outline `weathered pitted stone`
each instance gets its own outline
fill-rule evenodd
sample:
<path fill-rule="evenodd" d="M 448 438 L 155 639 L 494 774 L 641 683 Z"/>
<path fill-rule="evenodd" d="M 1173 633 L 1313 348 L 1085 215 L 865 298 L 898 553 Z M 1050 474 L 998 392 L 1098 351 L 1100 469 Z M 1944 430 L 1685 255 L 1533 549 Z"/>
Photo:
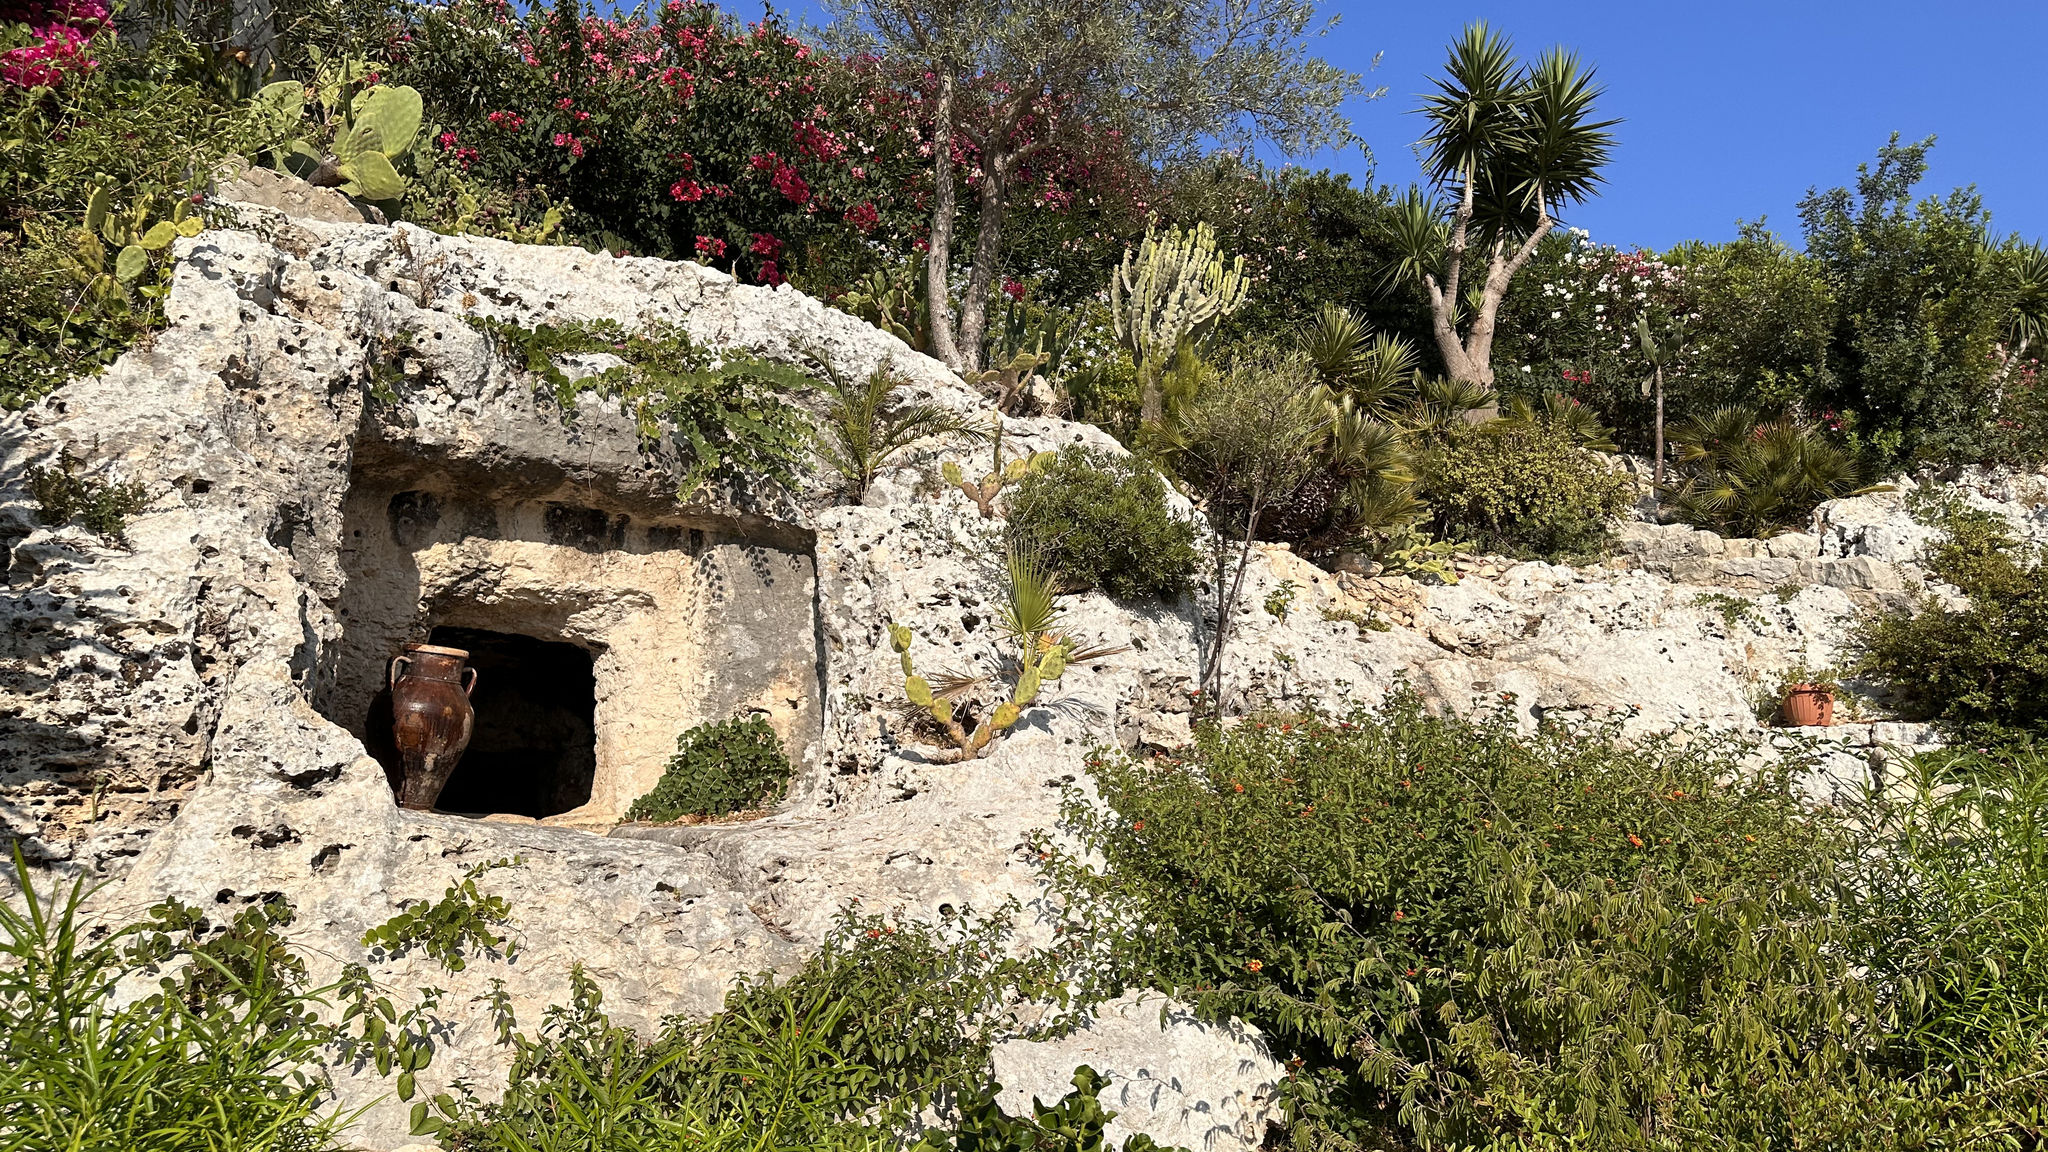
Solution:
<path fill-rule="evenodd" d="M 794 494 L 752 479 L 675 499 L 680 449 L 647 445 L 617 406 L 585 395 L 570 419 L 467 319 L 681 325 L 700 345 L 796 361 L 818 356 L 855 379 L 886 362 L 905 381 L 899 396 L 982 414 L 986 399 L 892 337 L 797 293 L 750 286 L 696 265 L 308 220 L 240 205 L 240 222 L 180 243 L 167 329 L 110 368 L 0 422 L 0 533 L 9 585 L 0 609 L 0 818 L 40 864 L 125 877 L 102 895 L 110 913 L 133 914 L 167 895 L 227 912 L 274 892 L 299 907 L 293 934 L 326 969 L 366 958 L 361 933 L 483 862 L 522 857 L 484 882 L 510 902 L 523 950 L 445 975 L 416 957 L 372 966 L 388 985 L 440 985 L 450 1036 L 420 1086 L 464 1078 L 491 1092 L 509 1060 L 475 998 L 499 980 L 526 1025 L 567 995 L 570 966 L 583 963 L 622 1022 L 650 1029 L 667 1013 L 710 1011 L 739 974 L 797 966 L 850 904 L 924 919 L 1018 902 L 1025 946 L 1045 938 L 1046 898 L 1029 844 L 1098 745 L 1162 748 L 1184 740 L 1210 589 L 1172 605 L 1069 597 L 1071 633 L 1128 650 L 1071 667 L 987 759 L 946 765 L 894 709 L 903 687 L 885 625 L 909 624 L 930 667 L 992 670 L 1003 526 L 933 479 L 943 460 L 980 461 L 986 446 L 935 441 L 903 454 L 857 506 L 832 506 L 820 481 Z M 1753 730 L 1752 693 L 1794 663 L 1833 663 L 1856 603 L 1839 587 L 1757 588 L 1741 609 L 1658 574 L 1471 559 L 1459 585 L 1323 572 L 1285 550 L 1261 549 L 1248 570 L 1225 680 L 1232 705 L 1369 706 L 1404 678 L 1445 708 L 1510 698 L 1521 716 L 1627 711 L 1638 728 L 1694 723 Z M 439 623 L 583 645 L 598 671 L 599 779 L 587 817 L 606 826 L 646 783 L 683 725 L 759 709 L 776 721 L 799 765 L 790 803 L 760 821 L 599 835 L 524 822 L 401 812 L 356 723 L 393 640 Z M 1178 1025 L 1151 1057 L 1141 1020 L 1117 1007 L 1101 1023 L 1133 1057 L 1126 1083 L 1156 1086 L 1158 1129 L 1130 1097 L 1125 1123 L 1170 1145 L 1255 1147 L 1272 1070 L 1253 1060 L 1235 1071 Z M 150 499 L 119 545 L 38 522 L 22 476 L 66 448 L 94 476 L 142 482 Z M 1717 561 L 1806 576 L 1846 559 L 1876 565 L 1823 515 L 1819 546 L 1778 558 L 1689 530 L 1630 525 L 1643 564 Z M 1116 444 L 1093 426 L 1039 416 L 1005 421 L 1013 452 Z M 405 1107 L 386 1098 L 356 1138 L 383 1148 L 404 1142 Z M 358 1105 L 387 1090 L 382 1081 L 334 1068 L 337 1098 Z"/>

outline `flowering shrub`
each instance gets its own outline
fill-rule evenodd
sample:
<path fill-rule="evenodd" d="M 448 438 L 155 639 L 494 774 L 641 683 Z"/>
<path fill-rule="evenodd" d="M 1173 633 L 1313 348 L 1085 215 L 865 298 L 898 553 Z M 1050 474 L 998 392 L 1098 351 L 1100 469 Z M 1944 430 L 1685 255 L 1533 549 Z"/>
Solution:
<path fill-rule="evenodd" d="M 1509 706 L 1475 720 L 1431 715 L 1404 689 L 1383 708 L 1337 718 L 1278 714 L 1251 717 L 1227 732 L 1204 726 L 1181 758 L 1160 761 L 1101 754 L 1090 764 L 1106 810 L 1075 794 L 1064 818 L 1103 869 L 1048 845 L 1054 874 L 1104 914 L 1098 941 L 1133 981 L 1174 988 L 1212 1019 L 1236 1015 L 1260 1026 L 1289 1060 L 1295 1143 L 1374 1147 L 1684 1147 L 1687 1132 L 1712 1132 L 1746 1148 L 1793 1117 L 1827 1118 L 1859 1085 L 1852 1055 L 1873 1032 L 1873 992 L 1852 975 L 1846 931 L 1825 916 L 1827 870 L 1846 838 L 1835 817 L 1809 812 L 1793 793 L 1788 765 L 1760 773 L 1740 766 L 1745 747 L 1696 736 L 1622 739 L 1619 723 L 1520 731 Z"/>
<path fill-rule="evenodd" d="M 154 218 L 166 216 L 169 204 L 191 201 L 193 176 L 242 146 L 242 125 L 217 85 L 190 79 L 202 74 L 200 55 L 175 33 L 158 33 L 141 46 L 113 34 L 103 7 L 85 0 L 22 3 L 0 0 L 0 44 L 15 43 L 3 53 L 8 76 L 42 85 L 31 89 L 0 81 L 0 155 L 0 313 L 0 407 L 15 407 L 39 397 L 72 375 L 93 371 L 119 355 L 135 337 L 161 324 L 161 279 L 169 260 L 153 257 L 148 276 L 114 286 L 107 277 L 79 276 L 80 231 L 90 198 L 103 189 L 111 214 L 125 218 L 146 201 Z M 35 44 L 70 43 L 75 32 L 81 54 L 36 55 Z"/>
<path fill-rule="evenodd" d="M 103 0 L 5 0 L 0 3 L 0 45 L 17 44 L 0 51 L 0 86 L 24 89 L 61 87 L 69 75 L 91 71 L 98 63 L 91 53 L 90 43 L 101 32 L 113 28 L 109 10 Z"/>
<path fill-rule="evenodd" d="M 614 251 L 711 261 L 752 282 L 777 284 L 798 267 L 830 281 L 870 261 L 875 240 L 901 243 L 919 224 L 910 129 L 886 92 L 863 83 L 860 71 L 817 52 L 772 21 L 743 26 L 708 4 L 671 0 L 651 15 L 568 17 L 574 6 L 520 12 L 499 0 L 456 0 L 427 10 L 395 34 L 388 51 L 392 81 L 414 85 L 462 145 L 475 148 L 465 165 L 471 178 L 503 188 L 528 183 L 573 208 L 569 226 L 583 239 Z"/>

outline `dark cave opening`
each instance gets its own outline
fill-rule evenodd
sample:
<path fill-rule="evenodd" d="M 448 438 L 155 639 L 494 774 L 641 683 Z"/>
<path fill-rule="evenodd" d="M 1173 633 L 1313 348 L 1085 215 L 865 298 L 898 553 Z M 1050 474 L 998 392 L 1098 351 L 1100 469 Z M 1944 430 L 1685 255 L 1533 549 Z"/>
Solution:
<path fill-rule="evenodd" d="M 476 717 L 471 741 L 435 806 L 439 811 L 460 814 L 514 814 L 540 818 L 569 811 L 590 801 L 596 767 L 594 662 L 591 652 L 575 644 L 476 628 L 441 626 L 433 628 L 428 643 L 469 651 L 468 666 L 477 671 L 471 701 Z M 382 746 L 369 748 L 396 783 L 397 755 L 390 743 L 390 699 L 388 689 L 373 702 L 366 729 Z"/>

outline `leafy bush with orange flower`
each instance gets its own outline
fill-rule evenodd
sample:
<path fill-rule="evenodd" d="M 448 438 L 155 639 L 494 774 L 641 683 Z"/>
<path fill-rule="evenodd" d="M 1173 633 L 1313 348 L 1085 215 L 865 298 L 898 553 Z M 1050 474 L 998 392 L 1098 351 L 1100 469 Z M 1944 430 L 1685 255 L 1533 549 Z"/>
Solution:
<path fill-rule="evenodd" d="M 1106 868 L 1051 848 L 1054 872 L 1099 929 L 1092 953 L 1133 981 L 1173 987 L 1211 1016 L 1238 1016 L 1263 1027 L 1294 1068 L 1287 1085 L 1297 1147 L 1690 1148 L 1709 1138 L 1744 1148 L 1909 1146 L 1938 1132 L 2012 1132 L 1929 1076 L 1898 1045 L 1903 984 L 1867 976 L 1886 941 L 1870 931 L 1873 884 L 1857 868 L 1868 854 L 1902 850 L 1833 809 L 1809 807 L 1795 792 L 1797 761 L 1757 761 L 1750 746 L 1697 735 L 1623 737 L 1618 723 L 1546 723 L 1526 734 L 1507 705 L 1475 719 L 1433 716 L 1404 688 L 1381 709 L 1333 718 L 1272 714 L 1202 731 L 1177 760 L 1100 755 L 1092 767 L 1106 810 L 1074 798 L 1067 825 Z M 2048 1062 L 2012 1060 L 2003 1070 L 2042 1075 Z"/>

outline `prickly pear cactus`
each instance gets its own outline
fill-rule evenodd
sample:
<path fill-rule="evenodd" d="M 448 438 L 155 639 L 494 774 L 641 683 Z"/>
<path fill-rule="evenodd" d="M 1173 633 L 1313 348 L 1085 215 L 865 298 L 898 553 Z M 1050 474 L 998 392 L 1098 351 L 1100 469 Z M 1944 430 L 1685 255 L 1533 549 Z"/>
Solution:
<path fill-rule="evenodd" d="M 1010 699 L 999 703 L 971 735 L 957 720 L 950 701 L 934 692 L 929 683 L 916 673 L 909 651 L 914 635 L 908 627 L 893 623 L 888 624 L 892 649 L 898 653 L 905 678 L 906 699 L 941 725 L 955 744 L 955 760 L 973 759 L 986 754 L 998 739 L 1018 723 L 1024 709 L 1035 701 L 1045 681 L 1056 680 L 1065 672 L 1071 643 L 1042 636 L 1034 653 L 1024 662 Z"/>

